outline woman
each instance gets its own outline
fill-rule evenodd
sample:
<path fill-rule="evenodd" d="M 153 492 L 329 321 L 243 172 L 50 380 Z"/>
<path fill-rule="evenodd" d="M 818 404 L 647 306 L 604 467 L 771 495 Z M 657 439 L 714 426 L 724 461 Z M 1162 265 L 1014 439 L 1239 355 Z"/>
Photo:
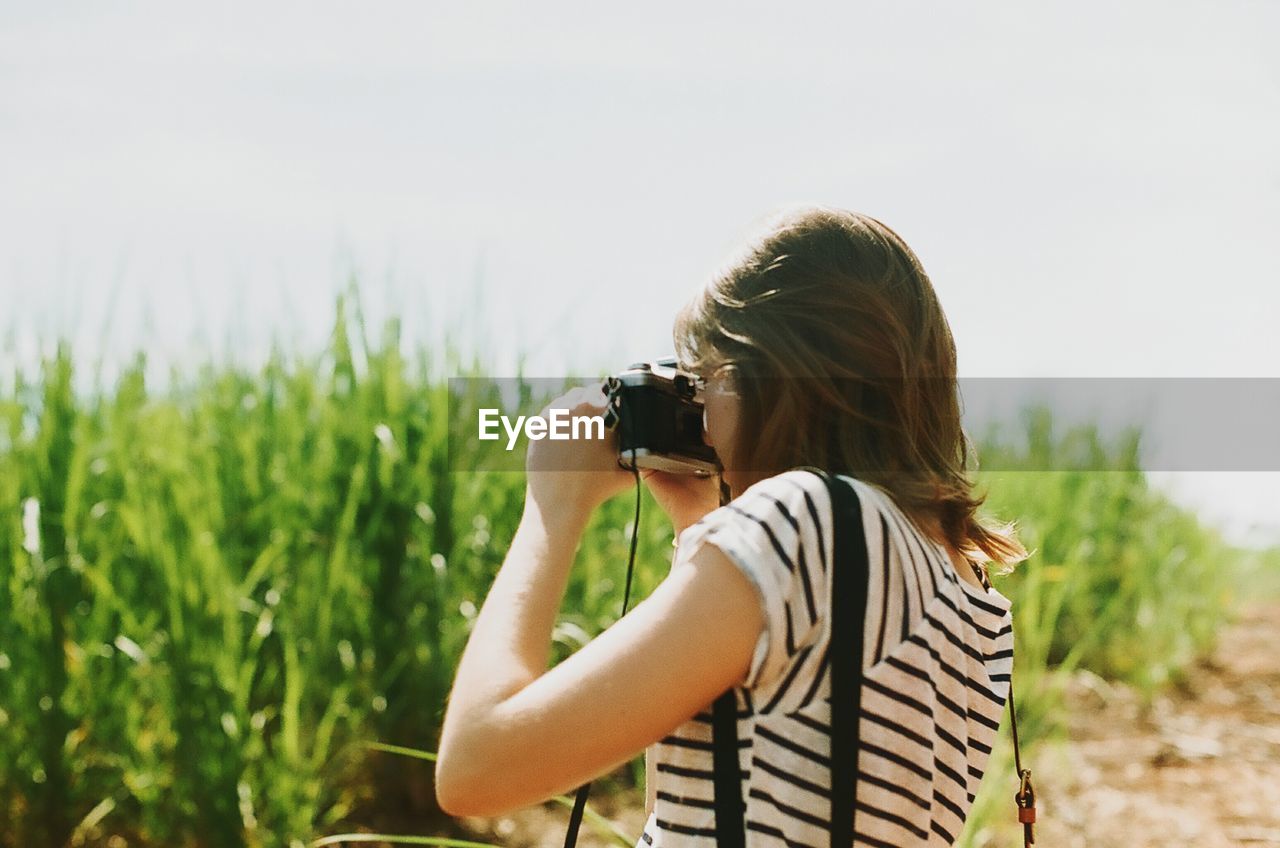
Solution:
<path fill-rule="evenodd" d="M 989 586 L 983 562 L 1012 563 L 1027 556 L 1008 528 L 990 528 L 977 519 L 957 396 L 955 347 L 946 319 L 918 259 L 895 232 L 864 214 L 812 206 L 778 215 L 677 317 L 674 336 L 681 365 L 704 379 L 706 435 L 721 459 L 733 502 L 720 508 L 714 481 L 651 472 L 644 480 L 673 522 L 679 544 L 669 575 L 646 600 L 574 655 L 547 671 L 551 632 L 580 535 L 594 507 L 633 484 L 608 441 L 531 442 L 525 513 L 461 660 L 442 730 L 436 789 L 442 808 L 456 815 L 492 815 L 547 799 L 606 773 L 648 749 L 648 818 L 640 845 L 714 845 L 709 704 L 732 686 L 735 691 L 748 845 L 826 844 L 831 658 L 828 594 L 832 529 L 830 496 L 821 478 L 796 467 L 815 466 L 843 475 L 858 497 L 871 566 L 865 623 L 856 808 L 856 845 L 949 845 L 958 837 L 986 766 L 1009 689 L 1013 647 L 1009 601 Z M 554 404 L 587 415 L 604 411 L 599 391 L 577 390 Z"/>

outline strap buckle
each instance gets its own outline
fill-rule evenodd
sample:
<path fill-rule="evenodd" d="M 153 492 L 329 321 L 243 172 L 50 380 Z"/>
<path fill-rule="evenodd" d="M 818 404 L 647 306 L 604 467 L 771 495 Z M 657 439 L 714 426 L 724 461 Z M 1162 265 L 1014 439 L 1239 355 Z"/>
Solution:
<path fill-rule="evenodd" d="M 1024 845 L 1029 846 L 1035 843 L 1034 832 L 1034 825 L 1036 821 L 1035 790 L 1032 782 L 1030 769 L 1022 769 L 1020 773 L 1020 787 L 1014 798 L 1018 809 L 1018 820 L 1024 827 Z"/>

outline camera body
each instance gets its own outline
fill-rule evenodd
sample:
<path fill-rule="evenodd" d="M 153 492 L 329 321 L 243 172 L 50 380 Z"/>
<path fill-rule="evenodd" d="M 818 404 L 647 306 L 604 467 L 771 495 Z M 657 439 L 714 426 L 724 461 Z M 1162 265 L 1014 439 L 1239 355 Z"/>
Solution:
<path fill-rule="evenodd" d="M 619 464 L 626 469 L 647 468 L 673 473 L 706 477 L 720 472 L 721 464 L 713 448 L 705 443 L 702 391 L 695 376 L 679 370 L 674 358 L 634 364 L 622 372 L 605 379 L 604 388 L 608 401 L 604 426 L 618 431 Z"/>

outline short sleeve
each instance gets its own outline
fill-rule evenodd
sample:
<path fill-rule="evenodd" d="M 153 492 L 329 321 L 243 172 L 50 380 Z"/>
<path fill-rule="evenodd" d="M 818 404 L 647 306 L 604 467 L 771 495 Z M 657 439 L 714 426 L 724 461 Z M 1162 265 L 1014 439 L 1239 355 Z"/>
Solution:
<path fill-rule="evenodd" d="M 676 562 L 695 560 L 699 549 L 708 544 L 718 547 L 747 577 L 758 591 L 765 624 L 756 646 L 744 687 L 765 690 L 775 683 L 792 660 L 819 631 L 827 600 L 826 581 L 831 544 L 830 499 L 824 479 L 809 471 L 790 470 L 758 482 L 728 504 L 715 510 L 680 534 Z"/>

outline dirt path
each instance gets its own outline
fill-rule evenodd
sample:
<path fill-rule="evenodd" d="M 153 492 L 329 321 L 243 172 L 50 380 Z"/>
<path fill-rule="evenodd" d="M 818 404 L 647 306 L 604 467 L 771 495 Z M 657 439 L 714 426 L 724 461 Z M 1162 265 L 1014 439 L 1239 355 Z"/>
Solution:
<path fill-rule="evenodd" d="M 1068 744 L 1044 747 L 1032 765 L 1041 798 L 1036 848 L 1141 848 L 1145 846 L 1195 846 L 1199 848 L 1280 846 L 1280 602 L 1249 607 L 1237 623 L 1225 631 L 1215 655 L 1190 670 L 1186 685 L 1157 697 L 1145 710 L 1133 691 L 1081 674 L 1069 689 L 1067 705 Z M 506 819 L 464 821 L 474 838 L 516 848 L 562 846 L 568 810 L 554 806 L 527 810 Z M 595 800 L 594 806 L 628 833 L 638 834 L 644 820 L 639 792 Z M 595 836 L 585 824 L 578 844 L 584 848 L 600 848 L 611 843 Z M 1022 845 L 1018 830 L 999 833 L 992 846 Z"/>
<path fill-rule="evenodd" d="M 1098 848 L 1152 846 L 1280 846 L 1280 604 L 1273 603 L 1246 608 L 1239 622 L 1225 631 L 1215 655 L 1192 669 L 1186 686 L 1157 697 L 1149 710 L 1141 709 L 1138 697 L 1123 688 L 1080 676 L 1069 694 L 1069 745 L 1042 753 L 1034 767 L 1041 796 L 1041 821 L 1036 845 Z"/>

